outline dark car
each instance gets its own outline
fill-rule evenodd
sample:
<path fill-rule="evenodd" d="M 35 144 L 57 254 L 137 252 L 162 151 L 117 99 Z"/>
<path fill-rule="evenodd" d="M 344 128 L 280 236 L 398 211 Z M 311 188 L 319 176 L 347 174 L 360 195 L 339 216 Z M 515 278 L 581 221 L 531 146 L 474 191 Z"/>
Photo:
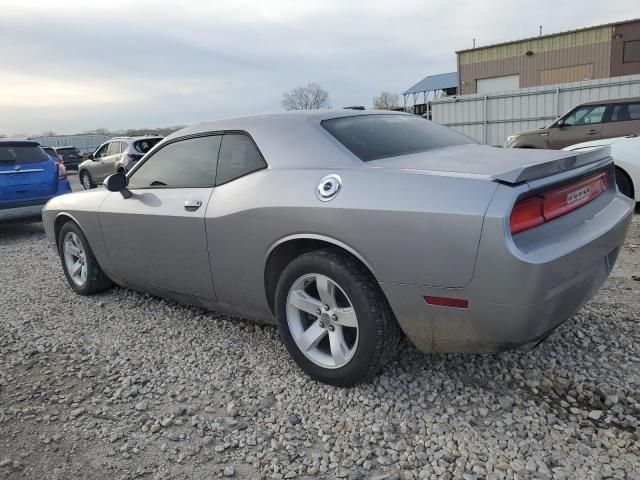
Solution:
<path fill-rule="evenodd" d="M 58 163 L 60 163 L 64 164 L 63 157 L 58 153 L 57 152 L 55 148 L 46 146 L 42 146 L 43 150 L 52 158 Z"/>
<path fill-rule="evenodd" d="M 57 147 L 56 150 L 63 158 L 63 163 L 67 169 L 73 169 L 77 170 L 79 165 L 83 160 L 82 155 L 79 151 L 77 147 L 71 146 L 63 146 L 61 147 Z"/>
<path fill-rule="evenodd" d="M 6 140 L 0 140 L 0 221 L 28 218 L 38 218 L 45 203 L 52 198 L 62 194 L 71 192 L 64 165 L 58 162 L 43 150 L 39 143 L 31 140 Z"/>

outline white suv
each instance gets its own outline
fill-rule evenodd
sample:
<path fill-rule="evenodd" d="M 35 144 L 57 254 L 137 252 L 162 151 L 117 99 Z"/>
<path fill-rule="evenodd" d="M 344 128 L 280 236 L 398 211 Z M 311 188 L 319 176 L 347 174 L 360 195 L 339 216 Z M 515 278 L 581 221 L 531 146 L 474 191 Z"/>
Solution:
<path fill-rule="evenodd" d="M 89 155 L 88 159 L 80 164 L 78 168 L 79 179 L 84 189 L 88 189 L 95 188 L 96 184 L 100 183 L 108 176 L 117 172 L 128 172 L 136 163 L 140 159 L 154 146 L 164 137 L 158 136 L 144 136 L 140 137 L 115 137 L 99 146 L 94 153 Z"/>

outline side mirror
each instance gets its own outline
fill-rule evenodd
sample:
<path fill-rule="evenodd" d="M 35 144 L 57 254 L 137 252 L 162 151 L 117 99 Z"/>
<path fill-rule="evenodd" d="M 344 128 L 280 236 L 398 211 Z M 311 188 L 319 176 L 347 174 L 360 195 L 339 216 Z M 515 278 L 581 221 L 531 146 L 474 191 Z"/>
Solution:
<path fill-rule="evenodd" d="M 132 194 L 127 188 L 128 179 L 125 174 L 121 173 L 116 173 L 111 175 L 106 178 L 103 184 L 105 188 L 109 191 L 114 192 L 120 192 L 124 199 L 131 198 Z"/>
<path fill-rule="evenodd" d="M 555 127 L 559 128 L 563 128 L 565 123 L 564 119 L 560 119 L 555 123 Z"/>
<path fill-rule="evenodd" d="M 87 158 L 91 160 L 94 160 L 95 158 L 93 153 L 89 153 L 91 154 L 88 154 Z"/>

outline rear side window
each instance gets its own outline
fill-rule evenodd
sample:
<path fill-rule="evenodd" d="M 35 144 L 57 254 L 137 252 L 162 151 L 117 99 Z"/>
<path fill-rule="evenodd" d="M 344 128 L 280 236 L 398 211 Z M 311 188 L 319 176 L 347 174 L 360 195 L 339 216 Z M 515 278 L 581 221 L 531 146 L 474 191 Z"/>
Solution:
<path fill-rule="evenodd" d="M 225 134 L 223 137 L 219 155 L 216 185 L 221 185 L 256 171 L 267 167 L 266 163 L 250 137 L 243 134 Z"/>
<path fill-rule="evenodd" d="M 153 138 L 155 139 L 151 139 L 137 140 L 134 144 L 134 146 L 137 151 L 141 153 L 146 153 L 162 139 L 159 138 Z"/>
<path fill-rule="evenodd" d="M 119 154 L 121 153 L 121 142 L 115 141 L 110 143 L 106 154 L 107 156 Z"/>
<path fill-rule="evenodd" d="M 627 104 L 618 104 L 614 106 L 612 112 L 610 121 L 612 122 L 625 121 L 640 120 L 640 103 L 629 103 Z"/>
<path fill-rule="evenodd" d="M 51 160 L 47 153 L 38 145 L 34 144 L 2 143 L 0 146 L 0 164 L 5 165 L 10 165 L 32 163 L 39 163 Z"/>
<path fill-rule="evenodd" d="M 364 162 L 378 159 L 421 152 L 436 148 L 475 143 L 472 139 L 445 127 L 416 116 L 387 114 L 343 117 L 323 121 L 322 126 L 343 145 Z"/>
<path fill-rule="evenodd" d="M 129 182 L 129 188 L 198 188 L 213 187 L 215 182 L 217 159 L 221 141 L 221 135 L 216 135 L 182 140 L 167 144 L 155 152 L 130 175 Z"/>

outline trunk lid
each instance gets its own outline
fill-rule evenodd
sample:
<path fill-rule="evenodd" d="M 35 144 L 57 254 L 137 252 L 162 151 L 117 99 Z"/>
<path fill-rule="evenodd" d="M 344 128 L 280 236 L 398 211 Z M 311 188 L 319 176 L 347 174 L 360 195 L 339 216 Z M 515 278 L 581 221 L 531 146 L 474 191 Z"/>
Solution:
<path fill-rule="evenodd" d="M 524 149 L 506 149 L 482 145 L 469 144 L 435 149 L 418 153 L 381 159 L 368 162 L 370 166 L 403 170 L 432 171 L 484 177 L 488 179 L 510 184 L 515 184 L 539 179 L 581 167 L 610 157 L 610 147 L 605 147 L 587 151 L 567 151 Z"/>

